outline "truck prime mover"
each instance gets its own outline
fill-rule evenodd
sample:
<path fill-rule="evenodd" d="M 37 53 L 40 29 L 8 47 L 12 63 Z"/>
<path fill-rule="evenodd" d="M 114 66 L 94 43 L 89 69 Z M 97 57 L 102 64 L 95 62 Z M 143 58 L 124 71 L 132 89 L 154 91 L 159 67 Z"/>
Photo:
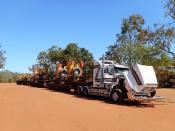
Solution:
<path fill-rule="evenodd" d="M 120 102 L 126 99 L 140 101 L 147 101 L 159 99 L 161 97 L 155 97 L 157 85 L 157 81 L 156 76 L 154 70 L 152 66 L 148 66 L 142 65 L 137 64 L 130 69 L 130 70 L 125 66 L 117 64 L 112 61 L 106 60 L 102 60 L 104 61 L 98 61 L 94 63 L 93 72 L 93 81 L 91 82 L 78 82 L 75 90 L 77 90 L 77 94 L 80 95 L 85 95 L 85 96 L 89 95 L 93 95 L 109 97 L 115 102 Z"/>

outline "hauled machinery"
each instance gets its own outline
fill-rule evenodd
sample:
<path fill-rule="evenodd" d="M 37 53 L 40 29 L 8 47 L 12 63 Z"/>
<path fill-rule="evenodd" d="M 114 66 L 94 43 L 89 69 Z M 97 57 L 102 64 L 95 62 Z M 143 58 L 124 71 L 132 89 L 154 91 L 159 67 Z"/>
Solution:
<path fill-rule="evenodd" d="M 77 85 L 74 84 L 77 84 L 81 78 L 85 77 L 87 78 L 83 73 L 84 64 L 81 60 L 79 64 L 75 64 L 75 61 L 71 61 L 71 59 L 67 64 L 67 65 L 63 67 L 64 66 L 60 63 L 59 62 L 56 66 L 56 69 L 54 73 L 51 74 L 54 74 L 52 78 L 49 80 L 47 84 L 48 88 L 52 89 L 61 90 L 69 91 Z"/>
<path fill-rule="evenodd" d="M 164 67 L 161 67 L 157 68 L 156 73 L 159 84 L 159 87 L 163 88 L 174 87 L 175 87 L 175 66 L 168 66 Z"/>
<path fill-rule="evenodd" d="M 50 70 L 44 71 L 39 70 L 35 71 L 33 76 L 32 76 L 30 81 L 30 85 L 37 86 L 44 86 L 49 88 L 58 90 L 61 89 L 65 91 L 69 91 L 73 88 L 75 95 L 87 96 L 94 95 L 98 96 L 102 96 L 111 98 L 115 102 L 121 102 L 126 99 L 140 101 L 150 101 L 160 99 L 163 97 L 155 97 L 156 89 L 158 85 L 156 75 L 152 66 L 148 66 L 137 64 L 129 69 L 127 66 L 121 65 L 109 60 L 103 60 L 94 62 L 93 68 L 92 77 L 88 77 L 86 71 L 86 67 L 82 61 L 78 64 L 70 60 L 67 65 L 63 67 L 61 63 L 59 63 L 55 66 L 55 70 L 51 71 Z"/>
<path fill-rule="evenodd" d="M 16 80 L 17 85 L 30 85 L 30 81 L 31 75 L 29 74 L 21 74 L 17 76 L 17 82 Z"/>
<path fill-rule="evenodd" d="M 33 73 L 34 74 L 24 74 L 18 75 L 18 77 L 16 83 L 19 85 L 27 85 L 37 87 L 43 87 L 45 82 L 47 79 L 46 79 L 48 75 L 47 71 L 46 71 L 41 68 L 34 68 Z"/>
<path fill-rule="evenodd" d="M 30 85 L 36 87 L 45 87 L 45 86 L 48 81 L 49 77 L 49 73 L 48 69 L 39 68 L 35 68 L 33 71 L 33 74 L 30 79 Z"/>

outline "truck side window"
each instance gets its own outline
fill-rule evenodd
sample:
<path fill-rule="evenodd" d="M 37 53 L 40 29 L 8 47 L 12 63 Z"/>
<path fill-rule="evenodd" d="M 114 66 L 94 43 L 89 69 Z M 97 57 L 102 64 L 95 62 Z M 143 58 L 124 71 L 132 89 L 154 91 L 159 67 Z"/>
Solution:
<path fill-rule="evenodd" d="M 111 67 L 107 70 L 109 70 L 109 74 L 112 75 L 114 75 L 114 68 Z"/>

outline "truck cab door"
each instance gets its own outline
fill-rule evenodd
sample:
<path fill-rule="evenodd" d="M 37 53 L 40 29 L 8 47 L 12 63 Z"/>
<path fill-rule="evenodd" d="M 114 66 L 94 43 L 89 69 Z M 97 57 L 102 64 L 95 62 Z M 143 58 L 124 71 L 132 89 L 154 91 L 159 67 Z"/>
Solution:
<path fill-rule="evenodd" d="M 105 66 L 104 72 L 104 76 L 103 74 L 104 78 L 104 79 L 108 80 L 106 79 L 112 79 L 113 78 L 115 74 L 114 71 L 114 67 L 110 65 L 106 67 Z"/>
<path fill-rule="evenodd" d="M 96 65 L 98 66 L 94 66 L 93 71 L 93 87 L 100 87 L 101 85 L 100 86 L 101 83 L 100 78 L 101 70 L 100 65 Z"/>

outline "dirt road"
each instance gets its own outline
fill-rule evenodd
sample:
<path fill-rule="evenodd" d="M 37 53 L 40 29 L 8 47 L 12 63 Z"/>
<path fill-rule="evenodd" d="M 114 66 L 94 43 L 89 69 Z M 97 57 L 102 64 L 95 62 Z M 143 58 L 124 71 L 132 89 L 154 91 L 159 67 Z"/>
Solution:
<path fill-rule="evenodd" d="M 158 95 L 164 95 L 167 99 L 162 102 L 153 102 L 149 104 L 142 105 L 131 102 L 126 102 L 122 105 L 112 104 L 107 99 L 91 97 L 91 99 L 79 98 L 71 94 L 67 94 L 59 92 L 55 92 L 42 88 L 36 88 L 24 86 L 18 86 L 15 84 L 0 84 L 0 131 L 175 131 L 175 89 L 158 89 Z"/>

